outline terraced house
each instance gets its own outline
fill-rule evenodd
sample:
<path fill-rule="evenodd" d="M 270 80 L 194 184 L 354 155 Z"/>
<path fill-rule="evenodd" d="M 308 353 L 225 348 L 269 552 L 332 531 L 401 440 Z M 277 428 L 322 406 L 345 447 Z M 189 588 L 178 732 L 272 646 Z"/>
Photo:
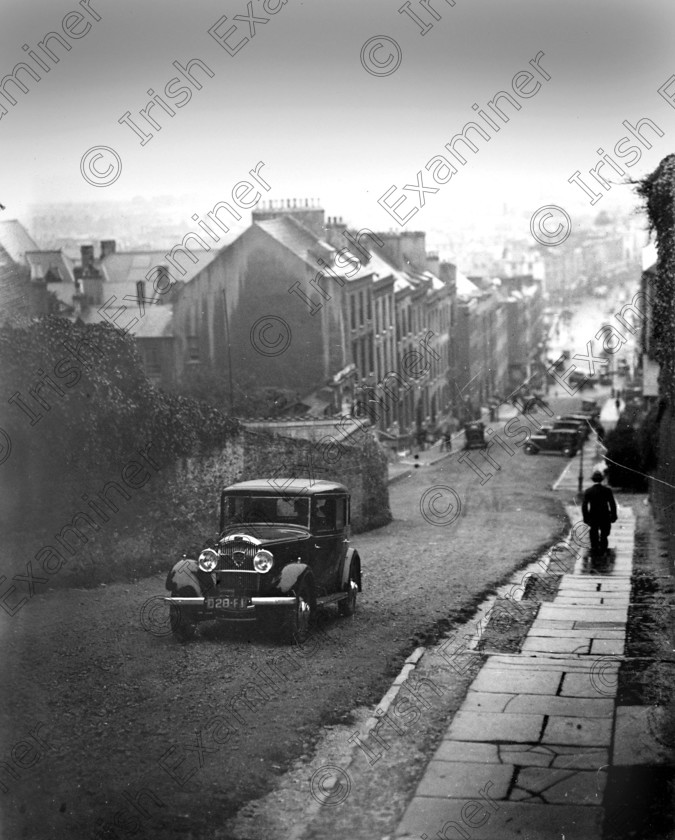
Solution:
<path fill-rule="evenodd" d="M 286 388 L 294 392 L 292 411 L 320 416 L 353 412 L 369 417 L 382 430 L 397 422 L 401 427 L 447 408 L 448 396 L 449 347 L 448 330 L 451 321 L 454 267 L 443 266 L 444 280 L 428 271 L 423 234 L 379 234 L 369 230 L 350 231 L 341 219 L 325 218 L 323 209 L 305 202 L 295 206 L 286 201 L 282 206 L 267 205 L 253 212 L 253 224 L 182 287 L 174 309 L 173 328 L 177 341 L 189 339 L 187 353 L 178 351 L 178 379 L 199 368 L 261 386 Z M 255 335 L 266 323 L 270 340 L 278 339 L 280 352 L 260 346 Z M 416 346 L 423 359 L 409 371 L 404 370 L 404 355 Z"/>
<path fill-rule="evenodd" d="M 321 418 L 348 416 L 368 418 L 377 428 L 404 436 L 424 424 L 438 425 L 451 414 L 466 420 L 492 397 L 508 390 L 509 372 L 528 370 L 530 348 L 508 344 L 506 329 L 519 323 L 529 296 L 500 289 L 490 280 L 462 276 L 454 265 L 427 251 L 424 231 L 383 232 L 350 229 L 340 218 L 328 217 L 315 202 L 287 200 L 260 205 L 252 214 L 252 224 L 241 233 L 231 233 L 219 249 L 203 247 L 197 234 L 189 233 L 170 251 L 121 251 L 114 240 L 102 240 L 98 256 L 93 245 L 82 245 L 79 265 L 60 251 L 41 251 L 20 226 L 4 231 L 24 269 L 24 283 L 42 291 L 40 315 L 48 311 L 88 323 L 109 322 L 137 342 L 147 376 L 155 383 L 170 390 L 196 381 L 218 388 L 225 404 L 234 393 L 283 392 L 283 404 L 270 404 L 270 415 Z"/>

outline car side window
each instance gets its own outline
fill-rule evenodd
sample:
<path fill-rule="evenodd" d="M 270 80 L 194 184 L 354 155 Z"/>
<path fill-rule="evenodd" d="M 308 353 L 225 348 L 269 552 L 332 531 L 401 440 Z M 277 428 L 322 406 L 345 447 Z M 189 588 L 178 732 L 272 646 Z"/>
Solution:
<path fill-rule="evenodd" d="M 346 523 L 346 498 L 338 498 L 336 501 L 336 509 L 335 526 L 336 530 L 343 530 Z"/>
<path fill-rule="evenodd" d="M 328 497 L 314 497 L 312 504 L 313 522 L 314 528 L 318 533 L 327 532 L 335 530 L 336 510 L 336 499 Z"/>

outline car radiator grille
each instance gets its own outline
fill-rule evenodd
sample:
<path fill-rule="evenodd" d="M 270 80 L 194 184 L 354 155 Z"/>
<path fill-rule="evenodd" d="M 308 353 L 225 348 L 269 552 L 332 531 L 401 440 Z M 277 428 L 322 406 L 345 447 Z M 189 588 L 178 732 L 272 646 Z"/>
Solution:
<path fill-rule="evenodd" d="M 223 571 L 250 572 L 254 572 L 253 559 L 257 551 L 256 547 L 248 544 L 238 545 L 228 546 L 220 551 L 219 558 L 219 570 Z"/>
<path fill-rule="evenodd" d="M 260 575 L 247 573 L 226 571 L 218 573 L 218 587 L 222 590 L 233 591 L 236 596 L 250 596 L 257 595 L 259 591 Z"/>

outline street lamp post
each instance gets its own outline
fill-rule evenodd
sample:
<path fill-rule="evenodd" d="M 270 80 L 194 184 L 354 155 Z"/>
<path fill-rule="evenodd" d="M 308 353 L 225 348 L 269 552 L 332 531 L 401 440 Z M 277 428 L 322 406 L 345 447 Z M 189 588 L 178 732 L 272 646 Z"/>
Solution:
<path fill-rule="evenodd" d="M 581 442 L 580 455 L 579 469 L 578 482 L 578 493 L 581 495 L 583 491 L 583 465 L 584 447 L 583 442 Z"/>

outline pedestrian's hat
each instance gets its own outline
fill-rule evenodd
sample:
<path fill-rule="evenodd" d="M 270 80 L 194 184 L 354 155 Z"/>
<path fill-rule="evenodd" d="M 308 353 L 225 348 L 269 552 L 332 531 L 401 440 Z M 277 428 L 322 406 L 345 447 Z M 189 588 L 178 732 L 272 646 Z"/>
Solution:
<path fill-rule="evenodd" d="M 597 470 L 592 473 L 591 480 L 594 482 L 602 482 L 604 478 L 603 473 Z"/>

